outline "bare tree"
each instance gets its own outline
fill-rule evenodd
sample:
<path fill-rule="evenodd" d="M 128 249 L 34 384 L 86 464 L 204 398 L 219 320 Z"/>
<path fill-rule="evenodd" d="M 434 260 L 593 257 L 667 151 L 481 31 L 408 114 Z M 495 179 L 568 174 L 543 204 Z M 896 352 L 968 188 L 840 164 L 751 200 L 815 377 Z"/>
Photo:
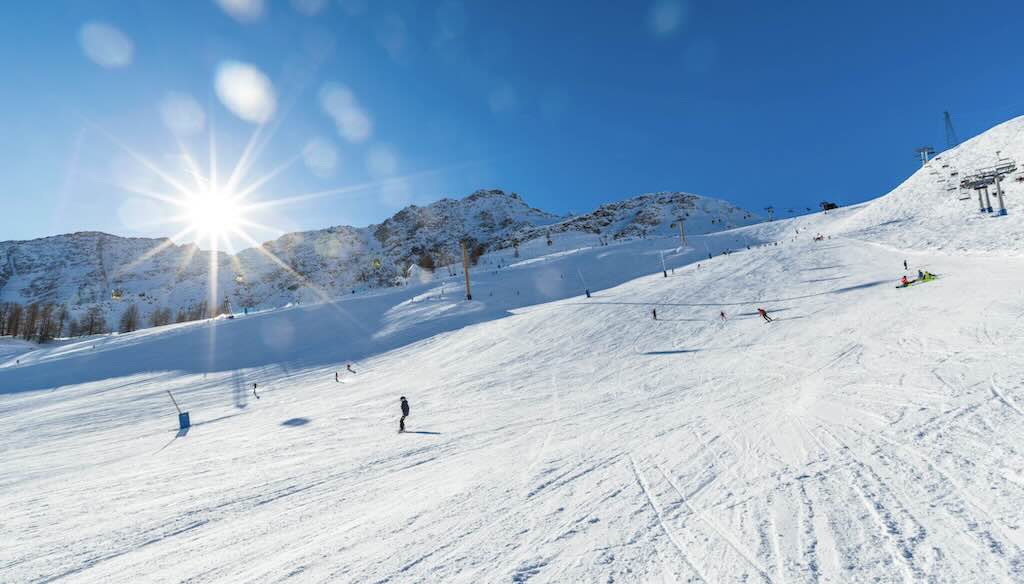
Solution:
<path fill-rule="evenodd" d="M 187 322 L 188 316 L 183 308 L 179 308 L 175 317 L 175 322 L 180 323 Z"/>
<path fill-rule="evenodd" d="M 62 337 L 65 325 L 69 317 L 69 312 L 67 306 L 63 304 L 57 309 L 56 326 L 54 333 L 54 337 Z"/>
<path fill-rule="evenodd" d="M 88 309 L 86 314 L 80 322 L 80 333 L 83 335 L 101 334 L 107 332 L 107 325 L 104 313 L 102 309 L 99 305 L 93 305 Z"/>
<path fill-rule="evenodd" d="M 0 304 L 0 337 L 4 336 L 6 335 L 7 315 L 10 309 L 10 303 L 5 302 Z"/>
<path fill-rule="evenodd" d="M 39 314 L 36 338 L 39 343 L 44 343 L 54 338 L 56 325 L 55 312 L 55 305 L 49 303 L 42 306 Z"/>
<path fill-rule="evenodd" d="M 37 331 L 40 309 L 39 304 L 34 302 L 28 306 L 25 312 L 24 321 L 21 332 L 24 339 L 29 340 L 35 336 Z"/>
<path fill-rule="evenodd" d="M 6 325 L 6 334 L 15 337 L 19 334 L 22 321 L 23 309 L 22 305 L 16 303 L 12 303 L 7 314 Z"/>
<path fill-rule="evenodd" d="M 119 332 L 125 333 L 135 331 L 138 327 L 140 319 L 138 306 L 133 303 L 124 310 L 119 321 Z"/>
<path fill-rule="evenodd" d="M 189 309 L 188 318 L 189 321 L 199 320 L 208 318 L 209 314 L 208 303 L 205 299 Z"/>
<path fill-rule="evenodd" d="M 80 336 L 81 332 L 80 326 L 78 320 L 72 317 L 68 321 L 68 337 L 75 337 Z"/>
<path fill-rule="evenodd" d="M 172 313 L 170 308 L 164 308 L 158 307 L 151 313 L 149 321 L 151 326 L 161 326 L 169 324 L 172 318 Z"/>

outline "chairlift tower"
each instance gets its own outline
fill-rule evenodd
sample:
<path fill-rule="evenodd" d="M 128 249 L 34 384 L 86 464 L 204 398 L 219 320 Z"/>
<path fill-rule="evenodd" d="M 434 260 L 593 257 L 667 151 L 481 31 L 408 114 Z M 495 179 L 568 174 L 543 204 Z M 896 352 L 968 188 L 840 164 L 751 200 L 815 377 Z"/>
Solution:
<path fill-rule="evenodd" d="M 996 212 L 996 216 L 1004 216 L 1008 214 L 1005 206 L 1004 195 L 1001 184 L 1005 177 L 1017 170 L 1016 164 L 1013 160 L 1005 159 L 994 166 L 980 169 L 973 174 L 964 178 L 959 185 L 964 188 L 972 189 L 978 192 L 978 196 L 980 211 L 989 213 L 993 212 L 989 191 L 989 186 L 995 186 L 997 200 L 999 208 Z"/>
<path fill-rule="evenodd" d="M 684 228 L 684 224 L 685 218 L 678 218 L 670 227 L 678 227 L 680 240 L 682 246 L 686 246 L 686 242 Z"/>
<path fill-rule="evenodd" d="M 935 149 L 931 146 L 923 146 L 914 150 L 919 155 L 922 165 L 923 166 L 927 165 L 931 156 L 935 155 Z"/>
<path fill-rule="evenodd" d="M 952 123 L 950 113 L 945 110 L 944 114 L 945 134 L 947 150 L 957 146 L 959 142 L 958 138 Z"/>

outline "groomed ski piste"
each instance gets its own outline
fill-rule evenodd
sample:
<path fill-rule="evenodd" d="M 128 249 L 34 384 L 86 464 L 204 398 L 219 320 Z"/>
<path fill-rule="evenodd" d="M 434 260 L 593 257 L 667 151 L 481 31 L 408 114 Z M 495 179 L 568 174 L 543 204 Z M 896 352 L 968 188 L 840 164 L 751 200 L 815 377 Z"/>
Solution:
<path fill-rule="evenodd" d="M 0 356 L 0 582 L 142 582 L 1017 582 L 1024 581 L 1024 262 L 1022 189 L 1008 184 L 1009 217 L 993 218 L 944 193 L 933 195 L 942 211 L 908 211 L 928 193 L 924 169 L 884 198 L 853 207 L 688 239 L 657 238 L 599 246 L 595 236 L 526 245 L 522 258 L 490 253 L 491 264 L 473 271 L 473 302 L 466 302 L 459 277 L 338 301 L 41 346 L 4 341 Z M 899 278 L 921 268 L 941 276 L 926 285 L 894 290 Z M 181 432 L 167 390 L 191 416 L 192 428 Z M 412 404 L 406 434 L 397 434 L 400 395 Z M 1017 119 L 990 132 L 1020 135 Z M 986 134 L 959 149 L 987 148 Z M 762 306 L 775 321 L 767 324 L 755 312 Z"/>

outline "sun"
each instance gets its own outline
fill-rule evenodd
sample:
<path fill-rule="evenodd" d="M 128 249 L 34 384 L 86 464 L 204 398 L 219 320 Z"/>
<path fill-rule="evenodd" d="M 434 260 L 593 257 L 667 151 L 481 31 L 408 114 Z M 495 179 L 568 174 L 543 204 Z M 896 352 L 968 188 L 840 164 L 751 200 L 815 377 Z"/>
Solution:
<path fill-rule="evenodd" d="M 243 210 L 237 197 L 218 190 L 208 190 L 190 194 L 185 201 L 186 215 L 189 225 L 195 232 L 208 237 L 215 237 L 229 234 L 239 229 L 244 221 Z"/>

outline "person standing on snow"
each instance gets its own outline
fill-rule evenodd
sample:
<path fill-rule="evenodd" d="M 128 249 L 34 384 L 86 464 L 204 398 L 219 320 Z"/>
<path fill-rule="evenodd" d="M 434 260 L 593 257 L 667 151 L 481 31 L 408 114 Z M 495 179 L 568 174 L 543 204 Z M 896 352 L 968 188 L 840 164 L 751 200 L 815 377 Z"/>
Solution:
<path fill-rule="evenodd" d="M 903 263 L 905 271 L 908 270 L 908 264 L 906 258 Z"/>
<path fill-rule="evenodd" d="M 400 404 L 402 415 L 400 419 L 399 433 L 405 432 L 405 426 L 404 422 L 405 418 L 409 415 L 410 409 L 408 402 L 405 396 L 400 397 Z"/>
<path fill-rule="evenodd" d="M 726 319 L 726 313 L 725 315 L 724 311 L 720 311 L 720 319 L 723 321 L 727 320 Z"/>
<path fill-rule="evenodd" d="M 652 309 L 652 314 L 653 320 L 657 321 L 657 314 L 656 309 Z"/>
<path fill-rule="evenodd" d="M 767 313 L 765 309 L 761 308 L 758 308 L 757 311 L 760 316 L 767 322 L 772 322 L 773 320 Z"/>

